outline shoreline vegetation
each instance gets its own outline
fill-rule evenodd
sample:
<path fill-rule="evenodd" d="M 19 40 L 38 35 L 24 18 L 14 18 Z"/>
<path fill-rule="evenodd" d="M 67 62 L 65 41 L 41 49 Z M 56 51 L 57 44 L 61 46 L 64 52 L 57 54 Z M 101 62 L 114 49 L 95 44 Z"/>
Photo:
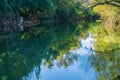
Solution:
<path fill-rule="evenodd" d="M 1 19 L 0 22 L 0 34 L 6 34 L 10 32 L 19 31 L 23 31 L 25 27 L 26 28 L 35 27 L 35 26 L 43 24 L 52 24 L 50 23 L 59 24 L 69 23 L 67 24 L 72 23 L 74 23 L 82 21 L 91 22 L 93 22 L 98 18 L 100 17 L 97 15 L 93 15 L 93 16 L 79 17 L 79 16 L 75 18 L 68 19 L 64 20 L 59 20 L 58 18 L 54 19 L 43 19 L 39 20 L 41 19 L 37 19 L 33 20 L 35 19 L 31 20 L 24 20 L 23 17 L 19 17 L 14 19 L 10 18 L 12 19 Z"/>
<path fill-rule="evenodd" d="M 93 1 L 85 0 L 70 0 L 72 1 L 66 0 L 57 0 L 59 1 L 53 0 L 43 0 L 45 1 L 39 0 L 24 0 L 26 1 L 20 0 L 2 0 L 1 2 L 0 0 L 0 5 L 1 9 L 0 10 L 0 32 L 4 34 L 18 30 L 20 31 L 24 30 L 24 27 L 30 27 L 35 26 L 40 24 L 55 23 L 59 24 L 60 23 L 68 23 L 82 21 L 86 21 L 93 22 L 97 20 L 101 22 L 103 22 L 103 26 L 106 25 L 104 26 L 106 27 L 102 27 L 109 30 L 108 27 L 110 26 L 113 30 L 114 25 L 119 25 L 120 22 L 119 15 L 120 10 L 119 9 L 120 1 L 118 0 L 91 0 Z M 107 23 L 111 22 L 110 23 L 110 24 Z"/>
<path fill-rule="evenodd" d="M 0 1 L 0 8 L 1 6 L 0 13 L 0 32 L 3 33 L 11 32 L 18 29 L 23 30 L 23 25 L 25 27 L 35 26 L 39 24 L 56 23 L 69 23 L 79 21 L 85 20 L 86 21 L 94 21 L 100 17 L 98 14 L 91 10 L 86 7 L 82 6 L 83 2 L 82 3 L 76 0 L 70 0 L 72 1 L 66 0 L 62 0 L 58 1 L 54 0 L 43 0 L 45 1 L 39 0 L 25 0 L 27 1 L 19 0 L 4 0 Z"/>

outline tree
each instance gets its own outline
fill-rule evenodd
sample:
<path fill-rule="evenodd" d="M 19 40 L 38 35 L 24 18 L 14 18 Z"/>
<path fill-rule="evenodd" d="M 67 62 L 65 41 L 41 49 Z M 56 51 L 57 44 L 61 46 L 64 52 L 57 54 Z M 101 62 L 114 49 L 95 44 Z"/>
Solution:
<path fill-rule="evenodd" d="M 57 5 L 56 16 L 63 19 L 63 20 L 71 16 L 76 15 L 76 11 L 75 10 L 77 2 L 77 0 L 57 0 L 56 3 Z"/>
<path fill-rule="evenodd" d="M 105 4 L 114 6 L 119 7 L 120 7 L 120 1 L 118 0 L 94 0 L 90 7 L 90 8 L 94 9 L 93 8 L 99 5 L 104 5 Z"/>

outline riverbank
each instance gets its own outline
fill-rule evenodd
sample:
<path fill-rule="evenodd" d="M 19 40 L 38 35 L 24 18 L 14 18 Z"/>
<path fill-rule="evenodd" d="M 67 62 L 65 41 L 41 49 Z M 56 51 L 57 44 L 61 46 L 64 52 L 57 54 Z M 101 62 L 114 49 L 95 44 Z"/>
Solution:
<path fill-rule="evenodd" d="M 59 24 L 70 23 L 82 21 L 92 22 L 100 18 L 99 17 L 98 15 L 94 15 L 92 16 L 91 14 L 90 16 L 86 16 L 82 17 L 81 16 L 73 17 L 65 18 L 67 19 L 55 17 L 51 18 L 37 19 L 26 19 L 22 17 L 14 18 L 4 18 L 0 19 L 0 34 L 6 34 L 10 32 L 20 31 L 24 31 L 24 28 L 27 28 L 34 27 L 41 24 L 51 24 L 49 23 Z"/>

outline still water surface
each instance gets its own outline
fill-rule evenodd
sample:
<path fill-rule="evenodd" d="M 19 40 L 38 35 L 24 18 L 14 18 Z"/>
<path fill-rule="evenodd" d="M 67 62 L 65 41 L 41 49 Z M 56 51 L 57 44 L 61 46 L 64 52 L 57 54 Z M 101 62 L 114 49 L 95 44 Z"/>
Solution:
<path fill-rule="evenodd" d="M 39 67 L 41 68 L 40 74 L 37 76 L 36 77 L 36 72 L 34 72 L 38 69 L 36 68 L 34 68 L 33 72 L 30 73 L 28 77 L 24 77 L 23 80 L 37 80 L 38 78 L 42 80 L 89 80 L 89 79 L 93 80 L 97 80 L 97 74 L 95 70 L 93 65 L 91 65 L 91 63 L 92 55 L 96 55 L 95 54 L 93 51 L 87 50 L 93 47 L 93 43 L 90 42 L 93 42 L 93 38 L 91 38 L 90 36 L 88 37 L 84 40 L 81 40 L 82 44 L 83 47 L 77 49 L 73 51 L 70 51 L 70 53 L 63 55 L 62 56 L 64 60 L 61 61 L 66 61 L 66 63 L 70 66 L 66 66 L 65 68 L 64 63 L 60 62 L 59 58 L 58 61 L 56 58 L 53 62 L 53 66 L 50 68 L 49 68 L 43 64 L 42 63 Z M 69 59 L 72 59 L 72 62 L 69 62 Z"/>
<path fill-rule="evenodd" d="M 108 51 L 101 52 L 95 51 L 94 44 L 95 46 L 96 42 L 95 36 L 97 36 L 92 34 L 91 27 L 96 27 L 92 25 L 94 24 L 92 23 L 80 23 L 78 24 L 68 24 L 56 25 L 50 24 L 46 25 L 42 25 L 25 30 L 24 32 L 18 33 L 17 32 L 13 34 L 2 36 L 0 38 L 0 80 L 108 80 L 115 79 L 120 73 L 120 67 L 119 63 L 120 59 L 120 51 L 119 49 Z"/>

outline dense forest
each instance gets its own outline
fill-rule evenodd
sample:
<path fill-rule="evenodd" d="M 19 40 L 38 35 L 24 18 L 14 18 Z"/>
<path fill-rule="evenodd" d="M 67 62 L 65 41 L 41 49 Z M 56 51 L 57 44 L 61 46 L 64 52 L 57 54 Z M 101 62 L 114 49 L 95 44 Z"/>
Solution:
<path fill-rule="evenodd" d="M 39 0 L 24 0 L 26 1 L 20 0 L 3 0 L 1 1 L 0 2 L 0 8 L 1 6 L 0 13 L 0 17 L 21 16 L 27 18 L 49 18 L 55 16 L 61 16 L 63 19 L 63 17 L 67 17 L 74 16 L 80 14 L 84 15 L 87 14 L 87 15 L 90 14 L 90 10 L 89 8 L 93 9 L 95 7 L 101 5 L 105 5 L 105 4 L 113 6 L 120 7 L 119 5 L 120 1 L 118 0 L 95 0 L 91 1 L 89 0 L 69 0 L 71 1 L 67 0 L 58 0 L 60 1 L 52 0 L 43 0 L 45 1 Z"/>
<path fill-rule="evenodd" d="M 5 16 L 6 18 L 23 17 L 25 19 L 48 19 L 58 17 L 56 18 L 61 18 L 63 20 L 67 18 L 68 19 L 75 18 L 80 16 L 84 18 L 86 16 L 90 16 L 94 15 L 94 12 L 86 7 L 85 7 L 81 4 L 85 2 L 82 2 L 82 3 L 76 0 L 58 0 L 60 1 L 52 0 L 43 0 L 45 1 L 39 0 L 24 0 L 26 1 L 20 0 L 3 0 L 1 1 L 0 2 L 0 8 L 1 6 L 0 13 L 0 17 L 4 18 Z"/>
<path fill-rule="evenodd" d="M 56 22 L 71 22 L 80 20 L 95 21 L 96 19 L 100 19 L 100 15 L 101 17 L 102 18 L 109 17 L 109 15 L 113 17 L 118 18 L 119 17 L 119 13 L 120 1 L 118 0 L 57 0 L 59 1 L 53 0 L 43 0 L 45 1 L 39 0 L 24 0 L 26 1 L 20 0 L 4 0 L 0 1 L 0 24 L 3 26 L 7 24 L 22 24 L 24 18 L 24 21 L 29 21 L 29 22 L 26 22 L 26 24 L 30 24 L 30 21 L 32 21 L 34 25 L 35 23 L 36 25 L 35 20 L 42 20 L 37 22 L 39 23 L 43 23 L 48 21 L 49 22 L 53 21 Z M 113 13 L 106 10 L 107 11 L 103 11 L 106 9 L 110 9 L 114 12 Z M 117 18 L 115 23 L 117 24 L 119 20 Z"/>

